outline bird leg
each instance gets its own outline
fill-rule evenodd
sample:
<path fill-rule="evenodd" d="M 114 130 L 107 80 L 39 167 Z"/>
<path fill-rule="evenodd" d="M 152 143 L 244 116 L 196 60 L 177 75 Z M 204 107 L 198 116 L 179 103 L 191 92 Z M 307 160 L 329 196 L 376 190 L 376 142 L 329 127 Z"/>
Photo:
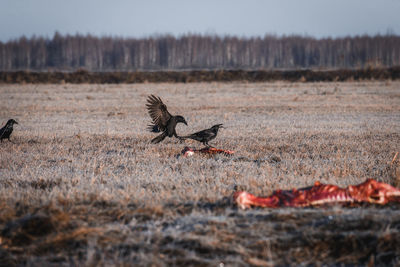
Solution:
<path fill-rule="evenodd" d="M 207 141 L 203 143 L 207 148 L 215 148 L 213 146 L 209 145 L 208 141 Z"/>

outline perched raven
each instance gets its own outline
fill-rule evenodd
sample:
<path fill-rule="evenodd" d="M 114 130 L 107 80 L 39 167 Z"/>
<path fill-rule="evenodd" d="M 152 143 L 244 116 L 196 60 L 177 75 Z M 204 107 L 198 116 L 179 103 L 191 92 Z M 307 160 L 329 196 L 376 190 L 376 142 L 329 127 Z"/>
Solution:
<path fill-rule="evenodd" d="M 13 126 L 14 124 L 18 124 L 18 122 L 13 119 L 9 119 L 4 127 L 0 129 L 0 139 L 2 143 L 3 139 L 8 139 L 10 142 L 10 136 L 13 130 Z"/>
<path fill-rule="evenodd" d="M 177 138 L 179 138 L 175 130 L 177 123 L 184 123 L 186 126 L 187 124 L 186 120 L 181 115 L 174 116 L 169 113 L 166 106 L 159 97 L 152 95 L 147 98 L 147 104 L 146 104 L 149 114 L 152 119 L 153 124 L 149 125 L 148 129 L 152 132 L 162 132 L 162 134 L 158 136 L 151 140 L 152 143 L 158 143 L 164 140 L 167 136 L 170 137 L 174 136 Z"/>
<path fill-rule="evenodd" d="M 216 137 L 218 132 L 219 128 L 225 128 L 221 125 L 223 124 L 217 124 L 208 129 L 207 129 L 194 133 L 190 135 L 181 137 L 181 139 L 192 139 L 201 142 L 208 147 L 210 147 L 211 146 L 207 143 Z"/>

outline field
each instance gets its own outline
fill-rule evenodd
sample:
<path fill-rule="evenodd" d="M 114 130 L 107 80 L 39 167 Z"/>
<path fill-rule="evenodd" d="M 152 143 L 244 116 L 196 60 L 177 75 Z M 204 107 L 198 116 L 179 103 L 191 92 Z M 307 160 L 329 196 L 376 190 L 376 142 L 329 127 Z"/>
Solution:
<path fill-rule="evenodd" d="M 369 177 L 400 187 L 400 161 L 393 156 L 400 151 L 400 80 L 313 83 L 294 82 L 248 83 L 153 83 L 131 84 L 0 84 L 0 122 L 2 126 L 11 117 L 18 121 L 10 141 L 0 143 L 0 265 L 81 265 L 86 266 L 109 265 L 163 265 L 260 266 L 289 265 L 395 265 L 400 263 L 400 204 L 392 204 L 385 206 L 368 205 L 345 207 L 335 206 L 299 209 L 292 208 L 239 210 L 231 200 L 233 191 L 244 189 L 257 195 L 268 195 L 274 190 L 308 186 L 317 181 L 345 186 L 362 182 Z M 176 157 L 186 145 L 201 147 L 200 143 L 167 138 L 164 142 L 153 146 L 149 141 L 156 136 L 145 129 L 150 120 L 145 108 L 146 97 L 150 94 L 160 95 L 172 114 L 182 114 L 189 124 L 177 126 L 178 134 L 188 134 L 222 122 L 225 127 L 211 144 L 219 148 L 234 150 L 236 155 L 209 157 L 197 155 L 190 158 Z"/>

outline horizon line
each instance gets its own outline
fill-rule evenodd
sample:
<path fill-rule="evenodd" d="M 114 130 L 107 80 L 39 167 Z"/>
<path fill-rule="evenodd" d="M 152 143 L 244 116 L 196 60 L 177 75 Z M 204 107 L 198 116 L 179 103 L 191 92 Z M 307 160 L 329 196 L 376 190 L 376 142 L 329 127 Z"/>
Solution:
<path fill-rule="evenodd" d="M 83 33 L 79 32 L 73 33 L 62 33 L 56 29 L 50 38 L 48 35 L 39 35 L 35 34 L 27 35 L 23 34 L 18 37 L 9 38 L 8 40 L 2 41 L 0 39 L 0 43 L 5 43 L 18 41 L 24 38 L 29 40 L 42 38 L 46 40 L 52 40 L 57 34 L 64 38 L 67 37 L 79 37 L 77 36 L 85 37 L 108 38 L 129 40 L 130 39 L 142 39 L 159 38 L 172 37 L 177 39 L 192 36 L 208 37 L 227 38 L 252 39 L 271 37 L 279 39 L 294 37 L 309 38 L 317 40 L 332 39 L 359 38 L 357 37 L 400 37 L 400 34 L 398 34 L 392 30 L 388 29 L 386 33 L 382 33 L 378 32 L 374 34 L 367 33 L 351 35 L 352 34 L 333 36 L 328 35 L 320 37 L 317 37 L 307 33 L 292 33 L 288 34 L 266 33 L 262 35 L 250 35 L 250 36 L 235 34 L 224 34 L 209 32 L 199 33 L 201 32 L 189 32 L 176 34 L 167 32 L 163 33 L 157 33 L 157 32 L 140 36 L 126 36 L 118 34 L 107 34 Z"/>

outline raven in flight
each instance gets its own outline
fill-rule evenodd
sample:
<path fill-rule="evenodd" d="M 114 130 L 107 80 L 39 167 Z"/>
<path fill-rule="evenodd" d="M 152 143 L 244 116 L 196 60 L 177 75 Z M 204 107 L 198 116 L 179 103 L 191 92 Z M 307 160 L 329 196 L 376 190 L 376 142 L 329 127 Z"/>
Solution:
<path fill-rule="evenodd" d="M 177 123 L 184 123 L 186 126 L 187 124 L 186 120 L 181 115 L 174 116 L 169 113 L 166 106 L 159 97 L 152 95 L 148 97 L 146 105 L 150 116 L 152 119 L 153 124 L 149 125 L 148 129 L 152 132 L 162 132 L 162 134 L 158 136 L 151 140 L 152 143 L 158 143 L 164 140 L 167 136 L 170 137 L 174 136 L 177 138 L 179 138 L 175 130 Z"/>
<path fill-rule="evenodd" d="M 222 125 L 224 124 L 217 124 L 208 129 L 203 130 L 192 134 L 190 135 L 181 137 L 181 139 L 192 139 L 203 143 L 205 146 L 209 147 L 211 146 L 207 143 L 216 137 L 218 133 L 219 128 L 224 128 Z"/>
<path fill-rule="evenodd" d="M 11 143 L 10 136 L 13 130 L 13 126 L 14 124 L 18 124 L 18 122 L 13 119 L 9 119 L 4 127 L 0 129 L 0 139 L 2 143 L 3 139 L 8 139 Z"/>

